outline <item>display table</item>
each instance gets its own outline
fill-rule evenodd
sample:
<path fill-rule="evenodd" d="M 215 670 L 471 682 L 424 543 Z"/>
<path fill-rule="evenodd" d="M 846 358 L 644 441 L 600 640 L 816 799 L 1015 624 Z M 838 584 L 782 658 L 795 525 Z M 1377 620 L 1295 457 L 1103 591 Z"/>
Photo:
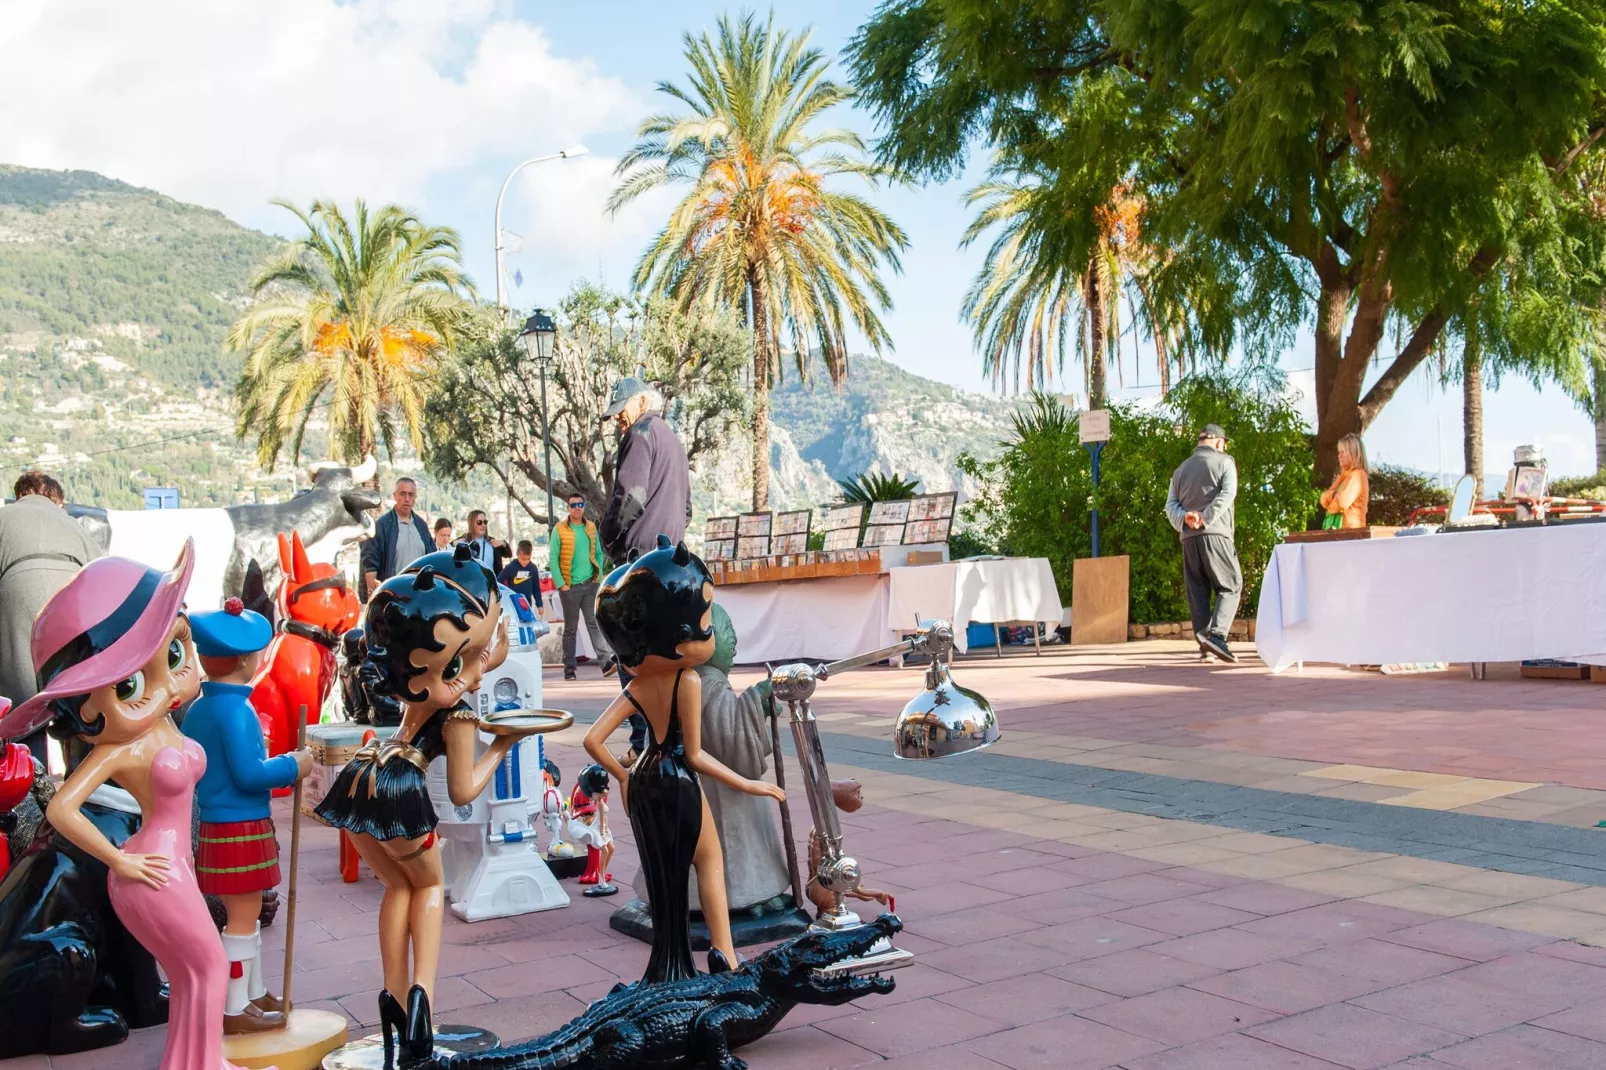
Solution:
<path fill-rule="evenodd" d="M 1005 558 L 959 561 L 891 569 L 887 627 L 893 633 L 912 627 L 917 620 L 942 619 L 954 623 L 955 647 L 961 654 L 968 650 L 965 633 L 968 622 L 1003 624 L 1046 623 L 1057 628 L 1065 616 L 1049 561 L 1039 558 Z"/>
<path fill-rule="evenodd" d="M 1263 580 L 1257 615 L 1257 650 L 1274 673 L 1305 661 L 1363 665 L 1436 662 L 1489 663 L 1549 658 L 1606 664 L 1606 525 L 1587 525 L 1450 533 L 1328 543 L 1278 545 Z"/>

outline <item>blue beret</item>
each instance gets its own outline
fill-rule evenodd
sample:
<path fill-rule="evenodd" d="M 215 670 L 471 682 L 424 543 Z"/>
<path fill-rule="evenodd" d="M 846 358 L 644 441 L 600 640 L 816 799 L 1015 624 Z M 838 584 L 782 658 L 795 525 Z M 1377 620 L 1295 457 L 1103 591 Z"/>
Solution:
<path fill-rule="evenodd" d="M 190 618 L 196 650 L 202 657 L 229 657 L 260 651 L 269 645 L 273 637 L 273 627 L 263 615 L 245 608 L 238 598 L 231 598 L 226 601 L 224 609 L 191 613 Z"/>

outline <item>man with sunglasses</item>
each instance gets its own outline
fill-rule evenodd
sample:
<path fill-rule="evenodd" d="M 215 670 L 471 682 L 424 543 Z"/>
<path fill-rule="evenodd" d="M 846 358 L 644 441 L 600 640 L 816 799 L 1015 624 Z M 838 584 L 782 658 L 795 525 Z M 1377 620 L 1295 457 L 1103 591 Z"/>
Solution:
<path fill-rule="evenodd" d="M 585 501 L 579 494 L 571 494 L 567 500 L 567 517 L 555 527 L 549 546 L 549 569 L 558 589 L 564 622 L 563 638 L 564 680 L 576 680 L 576 645 L 579 625 L 583 615 L 594 649 L 603 662 L 604 675 L 610 674 L 617 665 L 596 621 L 595 608 L 597 589 L 604 568 L 597 526 L 585 517 Z"/>

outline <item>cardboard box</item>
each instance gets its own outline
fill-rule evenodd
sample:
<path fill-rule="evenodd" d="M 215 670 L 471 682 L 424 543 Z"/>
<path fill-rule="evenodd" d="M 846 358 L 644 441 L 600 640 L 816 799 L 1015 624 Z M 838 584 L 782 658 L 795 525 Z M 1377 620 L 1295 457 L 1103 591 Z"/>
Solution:
<path fill-rule="evenodd" d="M 1520 667 L 1520 675 L 1525 678 L 1567 680 L 1584 680 L 1590 677 L 1590 668 L 1584 665 L 1547 659 L 1523 662 Z"/>
<path fill-rule="evenodd" d="M 911 551 L 907 556 L 907 564 L 912 566 L 937 563 L 941 563 L 944 555 L 939 551 Z"/>

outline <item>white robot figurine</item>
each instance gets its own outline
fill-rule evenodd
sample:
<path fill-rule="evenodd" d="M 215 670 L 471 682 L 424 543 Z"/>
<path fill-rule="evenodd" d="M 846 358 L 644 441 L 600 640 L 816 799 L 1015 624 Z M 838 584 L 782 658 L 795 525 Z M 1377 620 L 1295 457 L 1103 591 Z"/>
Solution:
<path fill-rule="evenodd" d="M 442 860 L 451 910 L 460 919 L 471 922 L 565 907 L 571 901 L 537 850 L 537 831 L 530 818 L 539 807 L 539 775 L 545 761 L 541 735 L 534 735 L 518 743 L 503 760 L 486 792 L 467 806 L 453 806 L 446 793 L 444 758 L 433 763 L 427 778 L 444 843 Z M 499 710 L 542 707 L 542 673 L 537 641 L 548 630 L 525 598 L 503 586 L 501 593 L 510 649 L 501 667 L 484 677 L 481 688 L 471 697 L 482 716 Z M 482 732 L 478 747 L 487 747 L 490 738 Z"/>

